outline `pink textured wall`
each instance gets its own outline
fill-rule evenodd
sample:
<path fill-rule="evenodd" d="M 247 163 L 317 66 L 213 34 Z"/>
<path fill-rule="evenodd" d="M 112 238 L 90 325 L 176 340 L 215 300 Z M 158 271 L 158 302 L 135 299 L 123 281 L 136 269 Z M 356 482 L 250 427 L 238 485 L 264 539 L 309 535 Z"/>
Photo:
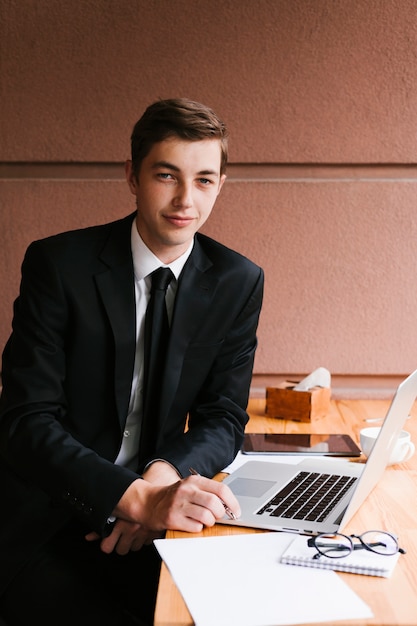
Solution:
<path fill-rule="evenodd" d="M 123 181 L 122 161 L 129 156 L 129 136 L 133 124 L 148 104 L 160 97 L 186 96 L 210 104 L 228 123 L 231 133 L 229 178 L 205 231 L 259 262 L 266 271 L 265 302 L 261 319 L 255 370 L 258 380 L 307 372 L 321 365 L 340 376 L 402 376 L 417 367 L 416 289 L 417 241 L 416 197 L 417 185 L 417 3 L 413 0 L 181 0 L 76 0 L 68 4 L 57 0 L 10 0 L 2 3 L 0 19 L 1 92 L 0 195 L 0 350 L 9 335 L 13 300 L 17 293 L 20 265 L 25 248 L 31 240 L 60 230 L 116 219 L 133 210 L 133 201 Z"/>

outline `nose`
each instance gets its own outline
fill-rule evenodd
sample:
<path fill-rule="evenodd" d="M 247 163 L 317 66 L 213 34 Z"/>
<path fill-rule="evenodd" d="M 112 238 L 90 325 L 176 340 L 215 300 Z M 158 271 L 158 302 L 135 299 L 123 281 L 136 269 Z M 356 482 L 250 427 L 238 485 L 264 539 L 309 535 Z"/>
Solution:
<path fill-rule="evenodd" d="M 179 208 L 187 207 L 191 207 L 193 205 L 192 190 L 192 185 L 185 182 L 178 185 L 177 192 L 174 198 L 174 205 Z"/>

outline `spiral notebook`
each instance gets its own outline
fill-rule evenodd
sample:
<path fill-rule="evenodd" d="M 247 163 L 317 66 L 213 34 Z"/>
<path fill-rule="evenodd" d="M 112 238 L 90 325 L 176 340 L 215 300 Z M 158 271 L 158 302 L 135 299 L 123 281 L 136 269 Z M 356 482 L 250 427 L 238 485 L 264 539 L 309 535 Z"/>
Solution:
<path fill-rule="evenodd" d="M 308 538 L 304 536 L 297 536 L 284 552 L 281 558 L 281 563 L 293 565 L 304 566 L 322 569 L 327 569 L 366 575 L 386 577 L 390 577 L 401 553 L 387 556 L 378 554 L 365 550 L 355 551 L 342 558 L 330 558 L 323 556 L 318 559 L 313 558 L 317 552 L 314 547 L 309 547 L 307 543 Z"/>

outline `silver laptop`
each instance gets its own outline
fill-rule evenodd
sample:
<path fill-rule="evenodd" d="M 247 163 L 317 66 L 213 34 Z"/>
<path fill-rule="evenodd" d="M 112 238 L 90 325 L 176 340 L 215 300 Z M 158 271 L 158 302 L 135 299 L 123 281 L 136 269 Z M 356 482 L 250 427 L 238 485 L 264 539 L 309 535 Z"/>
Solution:
<path fill-rule="evenodd" d="M 322 458 L 314 460 L 304 460 L 297 464 L 276 463 L 264 461 L 249 461 L 226 477 L 224 481 L 238 498 L 242 513 L 238 520 L 230 520 L 226 516 L 218 523 L 312 535 L 324 532 L 341 532 L 380 479 L 385 469 L 392 450 L 417 396 L 417 370 L 416 370 L 399 385 L 384 419 L 380 433 L 365 464 Z"/>

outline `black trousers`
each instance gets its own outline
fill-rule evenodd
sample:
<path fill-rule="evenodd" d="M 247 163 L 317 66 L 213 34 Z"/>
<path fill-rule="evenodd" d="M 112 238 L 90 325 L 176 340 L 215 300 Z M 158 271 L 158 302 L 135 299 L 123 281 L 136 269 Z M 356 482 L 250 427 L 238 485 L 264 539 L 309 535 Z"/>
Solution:
<path fill-rule="evenodd" d="M 84 538 L 86 530 L 76 525 L 61 532 L 33 556 L 9 586 L 0 600 L 0 614 L 9 626 L 29 626 L 37 622 L 45 626 L 152 626 L 161 562 L 154 545 L 144 546 L 140 551 L 121 556 L 114 553 L 107 555 L 100 551 L 99 542 L 87 542 Z"/>

